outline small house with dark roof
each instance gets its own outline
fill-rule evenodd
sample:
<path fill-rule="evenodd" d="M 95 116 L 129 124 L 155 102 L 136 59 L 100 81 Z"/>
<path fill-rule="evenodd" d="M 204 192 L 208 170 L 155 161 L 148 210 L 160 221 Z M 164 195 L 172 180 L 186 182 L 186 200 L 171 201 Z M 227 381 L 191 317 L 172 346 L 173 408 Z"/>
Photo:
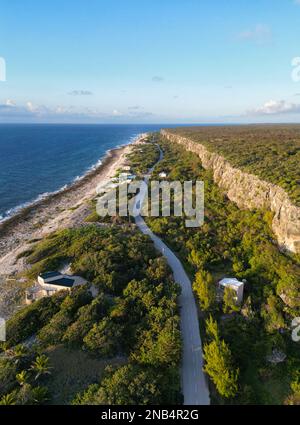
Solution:
<path fill-rule="evenodd" d="M 25 300 L 26 304 L 30 304 L 36 300 L 44 297 L 51 296 L 57 292 L 63 290 L 71 290 L 75 286 L 82 285 L 88 282 L 83 278 L 79 276 L 62 274 L 62 273 L 55 271 L 50 271 L 43 273 L 39 274 L 37 280 L 37 284 L 30 288 L 26 289 Z"/>

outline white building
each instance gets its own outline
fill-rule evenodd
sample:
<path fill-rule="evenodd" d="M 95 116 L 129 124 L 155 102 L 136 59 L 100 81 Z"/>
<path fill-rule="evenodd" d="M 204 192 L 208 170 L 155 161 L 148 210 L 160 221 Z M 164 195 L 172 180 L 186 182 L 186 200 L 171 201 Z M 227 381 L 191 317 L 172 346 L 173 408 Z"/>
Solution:
<path fill-rule="evenodd" d="M 73 287 L 87 283 L 85 279 L 79 276 L 70 275 L 66 275 L 59 272 L 53 271 L 42 273 L 37 277 L 37 284 L 32 287 L 27 289 L 25 293 L 25 300 L 26 304 L 30 304 L 36 300 L 45 297 L 51 296 L 57 292 L 63 290 L 68 290 L 70 291 Z"/>
<path fill-rule="evenodd" d="M 235 278 L 223 278 L 223 279 L 219 281 L 218 286 L 222 291 L 227 287 L 228 287 L 236 292 L 236 300 L 238 304 L 241 304 L 243 300 L 244 285 L 244 281 L 239 281 Z"/>
<path fill-rule="evenodd" d="M 162 178 L 166 178 L 167 177 L 167 173 L 165 172 L 161 172 L 160 174 L 159 172 L 159 177 Z"/>

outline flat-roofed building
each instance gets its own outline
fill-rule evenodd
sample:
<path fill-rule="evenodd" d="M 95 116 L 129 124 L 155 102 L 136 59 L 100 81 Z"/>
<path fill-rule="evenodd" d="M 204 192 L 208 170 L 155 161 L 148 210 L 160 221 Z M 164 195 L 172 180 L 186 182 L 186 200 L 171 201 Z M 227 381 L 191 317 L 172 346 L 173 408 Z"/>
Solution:
<path fill-rule="evenodd" d="M 237 280 L 236 278 L 224 278 L 218 282 L 218 286 L 223 292 L 226 287 L 228 287 L 236 292 L 236 300 L 238 304 L 242 304 L 243 298 L 244 286 L 245 282 Z"/>
<path fill-rule="evenodd" d="M 27 289 L 25 293 L 25 300 L 26 304 L 30 304 L 36 300 L 44 297 L 51 296 L 57 292 L 63 290 L 70 290 L 76 286 L 85 284 L 87 281 L 83 278 L 79 276 L 62 274 L 62 273 L 55 271 L 49 271 L 38 275 L 37 284 L 32 287 Z"/>

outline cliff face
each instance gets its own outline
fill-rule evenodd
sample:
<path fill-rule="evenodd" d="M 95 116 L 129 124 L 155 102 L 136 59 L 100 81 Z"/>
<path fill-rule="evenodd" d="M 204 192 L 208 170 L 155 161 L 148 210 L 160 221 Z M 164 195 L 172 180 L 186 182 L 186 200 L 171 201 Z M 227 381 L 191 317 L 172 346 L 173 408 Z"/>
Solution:
<path fill-rule="evenodd" d="M 208 151 L 207 148 L 200 144 L 183 137 L 175 135 L 162 129 L 161 134 L 165 136 L 168 140 L 182 145 L 188 150 L 197 154 L 200 158 L 204 168 L 212 170 L 215 183 L 225 190 L 229 199 L 234 202 L 242 209 L 268 209 L 274 212 L 274 217 L 272 227 L 280 245 L 293 252 L 300 253 L 300 208 L 292 204 L 286 192 L 281 188 L 273 184 L 264 181 L 253 175 L 234 167 L 223 157 L 215 153 Z"/>

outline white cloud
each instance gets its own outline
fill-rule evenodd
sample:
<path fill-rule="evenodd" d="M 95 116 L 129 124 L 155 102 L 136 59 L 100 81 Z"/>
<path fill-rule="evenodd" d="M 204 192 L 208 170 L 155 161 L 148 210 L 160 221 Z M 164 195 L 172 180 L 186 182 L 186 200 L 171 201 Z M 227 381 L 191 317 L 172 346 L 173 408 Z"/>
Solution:
<path fill-rule="evenodd" d="M 58 106 L 51 108 L 44 105 L 35 105 L 32 101 L 28 101 L 23 105 L 18 105 L 10 99 L 8 99 L 2 104 L 0 104 L 0 122 L 13 121 L 19 122 L 18 120 L 31 122 L 34 120 L 40 121 L 41 120 L 66 120 L 70 119 L 72 120 L 77 118 L 82 119 L 90 119 L 94 117 L 102 117 L 106 114 L 102 114 L 98 111 L 92 111 L 88 108 L 76 108 L 73 106 Z"/>
<path fill-rule="evenodd" d="M 29 100 L 26 104 L 26 108 L 27 106 L 28 111 L 32 112 L 36 112 L 38 109 L 38 107 L 34 106 L 32 102 L 30 101 Z"/>
<path fill-rule="evenodd" d="M 272 36 L 272 32 L 270 28 L 266 25 L 262 24 L 258 24 L 254 27 L 256 28 L 245 30 L 238 34 L 238 39 L 245 41 L 252 41 L 259 44 L 267 42 L 271 40 Z"/>
<path fill-rule="evenodd" d="M 114 109 L 112 113 L 114 117 L 115 116 L 122 116 L 123 114 L 123 113 L 116 109 Z"/>
<path fill-rule="evenodd" d="M 249 111 L 248 112 L 249 115 L 274 115 L 279 114 L 296 113 L 300 113 L 300 104 L 296 104 L 287 102 L 283 100 L 278 101 L 272 100 L 270 100 L 260 107 Z"/>
<path fill-rule="evenodd" d="M 7 99 L 5 102 L 5 105 L 8 106 L 12 106 L 12 107 L 16 106 L 15 102 L 11 99 Z"/>
<path fill-rule="evenodd" d="M 141 106 L 137 109 L 129 109 L 127 113 L 124 113 L 115 108 L 112 112 L 102 112 L 96 108 L 72 106 L 64 106 L 60 105 L 53 107 L 48 107 L 44 105 L 39 105 L 35 104 L 31 101 L 27 101 L 24 105 L 18 105 L 9 98 L 2 103 L 0 103 L 0 122 L 26 122 L 30 123 L 34 122 L 65 123 L 97 123 L 118 122 L 122 123 L 149 120 L 154 115 L 150 112 L 145 112 Z"/>
<path fill-rule="evenodd" d="M 31 101 L 27 101 L 25 106 L 26 110 L 38 116 L 41 115 L 47 115 L 51 113 L 55 113 L 56 111 L 54 108 L 53 110 L 43 105 L 36 105 L 31 102 Z"/>

